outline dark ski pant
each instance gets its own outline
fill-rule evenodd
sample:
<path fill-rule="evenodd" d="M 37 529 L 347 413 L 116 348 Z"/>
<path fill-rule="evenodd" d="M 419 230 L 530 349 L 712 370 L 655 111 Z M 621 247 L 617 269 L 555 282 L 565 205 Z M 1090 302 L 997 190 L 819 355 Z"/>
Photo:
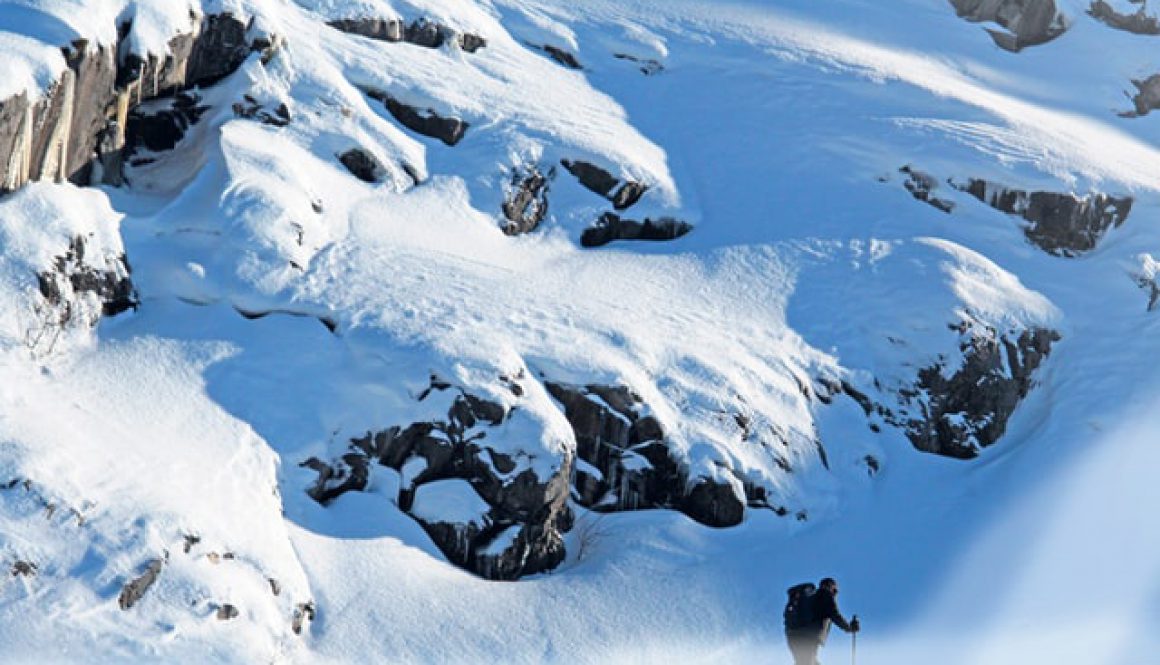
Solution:
<path fill-rule="evenodd" d="M 820 645 L 815 635 L 798 636 L 798 635 L 787 634 L 787 642 L 794 660 L 794 665 L 818 665 L 817 656 Z"/>

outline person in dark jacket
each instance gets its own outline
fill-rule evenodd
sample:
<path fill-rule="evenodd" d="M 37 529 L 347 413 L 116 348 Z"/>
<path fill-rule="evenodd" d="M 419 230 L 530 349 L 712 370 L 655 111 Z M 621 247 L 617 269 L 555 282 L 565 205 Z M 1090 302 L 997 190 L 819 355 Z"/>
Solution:
<path fill-rule="evenodd" d="M 810 621 L 802 627 L 787 632 L 787 640 L 796 665 L 818 665 L 817 652 L 825 642 L 832 623 L 850 634 L 860 631 L 860 625 L 856 617 L 848 623 L 838 609 L 836 598 L 838 591 L 837 582 L 832 578 L 825 578 L 820 581 L 818 590 L 809 598 L 810 606 Z"/>

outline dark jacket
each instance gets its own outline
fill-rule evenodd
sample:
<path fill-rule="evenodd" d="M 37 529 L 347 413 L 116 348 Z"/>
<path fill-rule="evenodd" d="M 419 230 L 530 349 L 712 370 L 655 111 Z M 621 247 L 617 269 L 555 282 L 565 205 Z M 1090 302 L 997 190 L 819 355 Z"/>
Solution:
<path fill-rule="evenodd" d="M 841 614 L 838 608 L 835 596 L 824 588 L 817 591 L 811 599 L 813 603 L 812 620 L 810 630 L 814 633 L 819 644 L 824 644 L 829 632 L 831 622 L 846 632 L 851 632 L 851 626 Z"/>

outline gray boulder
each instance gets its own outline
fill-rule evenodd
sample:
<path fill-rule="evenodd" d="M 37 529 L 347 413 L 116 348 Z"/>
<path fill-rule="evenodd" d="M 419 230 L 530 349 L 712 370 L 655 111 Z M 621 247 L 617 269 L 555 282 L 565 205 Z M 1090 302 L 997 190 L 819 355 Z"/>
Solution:
<path fill-rule="evenodd" d="M 536 165 L 530 165 L 513 169 L 509 186 L 501 209 L 507 222 L 503 226 L 504 233 L 508 235 L 517 235 L 534 231 L 547 215 L 549 207 L 547 197 L 551 181 L 555 176 L 555 167 L 542 174 Z"/>
<path fill-rule="evenodd" d="M 1059 9 L 1054 0 L 949 0 L 958 16 L 973 22 L 992 22 L 1002 26 L 1005 30 L 986 29 L 998 46 L 1013 53 L 1027 47 L 1046 43 L 1062 35 L 1069 27 L 1068 19 Z"/>
<path fill-rule="evenodd" d="M 1146 2 L 1140 2 L 1140 6 L 1134 13 L 1119 13 L 1113 6 L 1103 0 L 1095 0 L 1087 11 L 1089 15 L 1113 28 L 1141 35 L 1160 35 L 1160 18 L 1148 12 Z"/>

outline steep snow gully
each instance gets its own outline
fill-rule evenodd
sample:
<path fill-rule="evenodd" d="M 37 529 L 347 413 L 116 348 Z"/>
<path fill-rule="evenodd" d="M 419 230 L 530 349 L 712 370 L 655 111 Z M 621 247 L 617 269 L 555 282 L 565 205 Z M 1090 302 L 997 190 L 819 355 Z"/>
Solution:
<path fill-rule="evenodd" d="M 1160 534 L 1154 525 L 1157 412 L 1157 299 L 1160 109 L 1159 16 L 1146 0 L 1081 0 L 736 0 L 16 0 L 0 3 L 0 352 L 0 661 L 33 662 L 789 662 L 780 616 L 786 586 L 828 575 L 842 580 L 842 609 L 862 615 L 859 663 L 1055 663 L 1138 665 L 1160 662 Z M 835 634 L 822 657 L 839 662 L 849 644 Z"/>

